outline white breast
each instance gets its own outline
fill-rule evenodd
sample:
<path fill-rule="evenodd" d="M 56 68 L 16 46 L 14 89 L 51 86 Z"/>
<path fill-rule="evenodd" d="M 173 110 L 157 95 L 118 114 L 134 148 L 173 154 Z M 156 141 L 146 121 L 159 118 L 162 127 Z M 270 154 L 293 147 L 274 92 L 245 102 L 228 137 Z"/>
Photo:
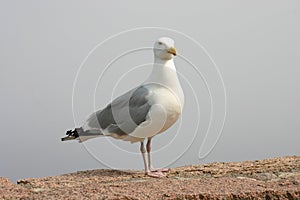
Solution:
<path fill-rule="evenodd" d="M 164 114 L 164 124 L 161 129 L 158 133 L 160 133 L 166 130 L 176 122 L 182 112 L 182 107 L 183 107 L 181 98 L 180 97 L 177 93 L 171 89 L 169 89 L 165 87 L 162 87 L 158 90 L 155 91 L 156 95 L 153 96 L 155 103 L 156 101 L 155 105 L 159 105 L 161 110 L 163 110 Z"/>

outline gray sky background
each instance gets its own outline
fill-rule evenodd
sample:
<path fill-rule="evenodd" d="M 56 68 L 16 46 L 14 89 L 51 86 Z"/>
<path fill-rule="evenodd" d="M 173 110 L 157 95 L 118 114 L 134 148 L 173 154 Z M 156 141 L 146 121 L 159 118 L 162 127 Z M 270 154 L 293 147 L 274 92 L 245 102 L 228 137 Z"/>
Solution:
<path fill-rule="evenodd" d="M 14 181 L 23 178 L 55 175 L 89 169 L 112 167 L 122 169 L 143 169 L 142 159 L 139 153 L 139 145 L 105 138 L 98 138 L 83 145 L 73 142 L 61 143 L 60 139 L 66 131 L 81 123 L 92 110 L 103 107 L 113 98 L 142 82 L 150 72 L 153 56 L 151 50 L 143 50 L 123 56 L 111 66 L 97 85 L 97 80 L 109 61 L 123 52 L 140 47 L 151 47 L 156 39 L 161 36 L 169 36 L 173 38 L 178 52 L 192 62 L 206 79 L 211 90 L 215 110 L 212 131 L 207 137 L 203 150 L 207 152 L 216 140 L 218 130 L 224 112 L 221 82 L 212 63 L 203 50 L 182 35 L 167 30 L 147 29 L 128 33 L 109 41 L 94 51 L 81 68 L 74 90 L 74 121 L 72 110 L 72 97 L 73 83 L 80 65 L 89 52 L 98 44 L 114 34 L 136 27 L 164 27 L 174 29 L 189 35 L 203 45 L 217 64 L 223 77 L 227 92 L 227 116 L 225 126 L 216 146 L 204 159 L 199 159 L 199 149 L 207 131 L 210 115 L 210 100 L 204 82 L 194 69 L 179 56 L 175 61 L 186 96 L 186 104 L 181 121 L 165 133 L 155 138 L 153 144 L 155 166 L 175 166 L 221 161 L 235 161 L 266 158 L 289 155 L 300 155 L 299 143 L 300 139 L 300 67 L 300 2 L 296 1 L 233 1 L 215 2 L 199 1 L 174 3 L 174 1 L 124 1 L 120 2 L 82 1 L 0 1 L 0 8 L 0 113 L 1 129 L 0 152 L 0 176 L 8 177 Z M 199 130 L 195 129 L 200 115 Z M 147 65 L 134 69 L 135 66 L 149 63 Z M 196 109 L 199 105 L 200 112 Z"/>

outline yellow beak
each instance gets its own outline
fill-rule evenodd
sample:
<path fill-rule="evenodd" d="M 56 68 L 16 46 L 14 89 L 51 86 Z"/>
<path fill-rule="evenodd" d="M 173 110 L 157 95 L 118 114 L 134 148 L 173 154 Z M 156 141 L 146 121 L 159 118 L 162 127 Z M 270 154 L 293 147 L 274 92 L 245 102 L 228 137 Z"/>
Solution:
<path fill-rule="evenodd" d="M 169 53 L 175 56 L 177 55 L 177 52 L 175 48 L 174 47 L 170 47 L 167 51 Z"/>

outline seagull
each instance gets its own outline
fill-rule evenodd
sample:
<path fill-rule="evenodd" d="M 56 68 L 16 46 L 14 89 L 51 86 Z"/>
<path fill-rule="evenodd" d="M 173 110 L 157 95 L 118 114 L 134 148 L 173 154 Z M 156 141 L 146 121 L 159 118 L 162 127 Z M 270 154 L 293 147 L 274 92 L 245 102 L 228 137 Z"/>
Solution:
<path fill-rule="evenodd" d="M 151 155 L 151 142 L 153 137 L 165 131 L 173 125 L 178 119 L 182 113 L 184 102 L 184 94 L 179 80 L 177 74 L 173 58 L 177 53 L 175 48 L 173 39 L 166 37 L 161 37 L 154 44 L 153 50 L 154 56 L 154 61 L 151 74 L 142 84 L 125 93 L 114 100 L 103 109 L 95 112 L 90 115 L 81 127 L 72 130 L 68 130 L 65 137 L 60 139 L 63 141 L 72 140 L 79 140 L 79 142 L 83 142 L 87 140 L 101 136 L 108 136 L 133 143 L 140 142 L 140 149 L 144 164 L 145 174 L 148 176 L 158 178 L 167 176 L 163 173 L 170 170 L 165 168 L 159 169 L 153 169 Z M 145 140 L 147 140 L 146 149 L 144 145 Z M 146 158 L 147 151 L 147 160 Z"/>

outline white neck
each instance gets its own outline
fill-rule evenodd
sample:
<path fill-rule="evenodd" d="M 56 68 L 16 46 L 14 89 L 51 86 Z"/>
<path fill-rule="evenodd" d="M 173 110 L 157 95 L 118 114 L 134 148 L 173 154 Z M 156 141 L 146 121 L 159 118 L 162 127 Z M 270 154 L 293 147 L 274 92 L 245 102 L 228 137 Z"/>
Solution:
<path fill-rule="evenodd" d="M 171 88 L 175 88 L 180 87 L 180 84 L 177 75 L 175 65 L 173 59 L 167 60 L 163 60 L 155 57 L 152 71 L 145 83 L 155 83 L 163 85 Z"/>
<path fill-rule="evenodd" d="M 154 66 L 152 67 L 156 68 L 159 67 L 157 68 L 161 67 L 159 68 L 164 67 L 166 67 L 175 71 L 176 72 L 175 64 L 174 63 L 173 59 L 167 60 L 163 60 L 159 58 L 156 58 L 155 56 L 154 61 Z"/>
<path fill-rule="evenodd" d="M 153 68 L 152 72 L 148 78 L 143 84 L 152 83 L 161 85 L 170 89 L 176 94 L 180 101 L 182 106 L 183 106 L 184 100 L 184 95 L 177 75 L 175 65 L 173 59 L 167 60 L 157 59 L 157 57 L 154 61 Z"/>

